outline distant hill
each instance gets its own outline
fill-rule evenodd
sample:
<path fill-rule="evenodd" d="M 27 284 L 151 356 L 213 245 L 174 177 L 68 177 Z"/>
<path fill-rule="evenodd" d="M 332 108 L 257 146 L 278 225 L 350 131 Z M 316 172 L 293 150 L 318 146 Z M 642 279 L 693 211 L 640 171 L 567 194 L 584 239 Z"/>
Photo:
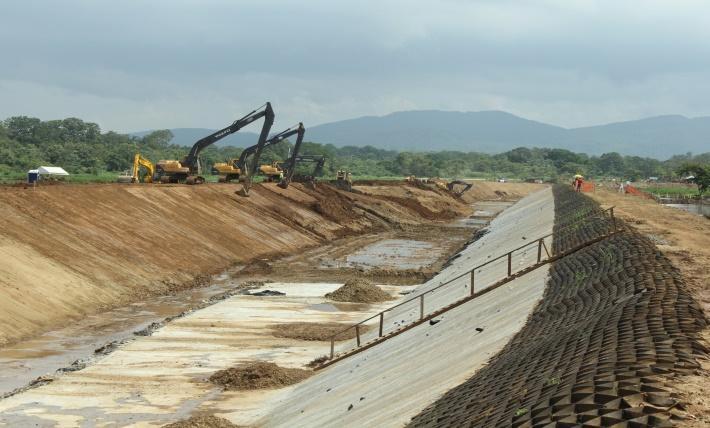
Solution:
<path fill-rule="evenodd" d="M 214 129 L 198 128 L 175 128 L 169 130 L 174 134 L 171 143 L 183 146 L 192 146 L 198 140 L 214 132 Z M 245 147 L 257 143 L 258 134 L 250 132 L 237 132 L 219 141 L 218 145 L 228 145 L 241 147 Z M 129 135 L 141 137 L 153 131 L 151 129 L 146 131 L 142 131 L 130 133 Z"/>
<path fill-rule="evenodd" d="M 431 151 L 450 150 L 500 153 L 520 146 L 562 148 L 595 155 L 615 151 L 622 154 L 665 159 L 675 154 L 690 152 L 698 153 L 710 151 L 710 117 L 688 118 L 681 116 L 662 116 L 596 126 L 568 129 L 526 119 L 502 111 L 456 112 L 427 110 L 398 112 L 382 116 L 369 116 L 329 123 L 307 128 L 306 140 L 338 146 L 360 146 L 371 145 L 379 148 L 403 151 Z M 172 129 L 175 136 L 173 142 L 182 145 L 192 145 L 196 140 L 215 131 L 209 129 L 189 128 Z M 244 147 L 256 143 L 257 133 L 243 132 L 232 135 L 219 143 Z"/>

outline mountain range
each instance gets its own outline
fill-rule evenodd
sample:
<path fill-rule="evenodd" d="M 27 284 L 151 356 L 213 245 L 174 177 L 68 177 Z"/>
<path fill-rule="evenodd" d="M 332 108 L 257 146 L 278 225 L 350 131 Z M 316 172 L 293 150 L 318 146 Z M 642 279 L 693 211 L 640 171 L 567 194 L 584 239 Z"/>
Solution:
<path fill-rule="evenodd" d="M 370 145 L 378 148 L 402 151 L 435 151 L 448 150 L 499 153 L 518 147 L 540 147 L 559 148 L 596 155 L 610 152 L 662 159 L 687 152 L 700 153 L 710 151 L 710 117 L 689 118 L 678 115 L 671 115 L 578 128 L 565 128 L 526 119 L 500 111 L 461 112 L 430 110 L 396 112 L 382 116 L 367 116 L 323 124 L 307 128 L 306 141 L 343 146 L 363 146 Z M 215 130 L 200 128 L 171 128 L 174 135 L 172 143 L 188 146 Z M 255 143 L 258 135 L 253 132 L 239 132 L 221 140 L 218 144 L 244 147 Z M 142 131 L 130 135 L 142 136 L 151 131 Z M 277 123 L 271 130 L 281 131 Z"/>

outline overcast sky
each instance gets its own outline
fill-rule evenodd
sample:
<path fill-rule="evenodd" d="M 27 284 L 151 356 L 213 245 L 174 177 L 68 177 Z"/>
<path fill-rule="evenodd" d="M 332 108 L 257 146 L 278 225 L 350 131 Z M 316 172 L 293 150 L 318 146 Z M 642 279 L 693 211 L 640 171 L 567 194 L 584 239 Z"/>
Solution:
<path fill-rule="evenodd" d="M 350 1 L 238 0 L 111 0 L 3 0 L 0 6 L 0 118 L 23 114 L 48 119 L 74 116 L 99 123 L 105 130 L 129 131 L 173 127 L 222 127 L 269 99 L 274 104 L 278 129 L 300 120 L 310 125 L 367 115 L 380 115 L 402 110 L 431 109 L 468 111 L 503 110 L 531 119 L 568 127 L 584 126 L 663 114 L 710 115 L 710 3 L 706 0 L 445 0 Z"/>

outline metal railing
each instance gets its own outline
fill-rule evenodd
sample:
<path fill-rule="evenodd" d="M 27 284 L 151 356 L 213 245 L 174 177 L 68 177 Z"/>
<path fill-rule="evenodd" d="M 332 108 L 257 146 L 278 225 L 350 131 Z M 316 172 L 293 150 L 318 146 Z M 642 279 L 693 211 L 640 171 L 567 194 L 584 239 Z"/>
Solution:
<path fill-rule="evenodd" d="M 324 367 L 332 363 L 336 356 L 340 359 L 361 349 L 369 347 L 420 324 L 481 295 L 556 258 L 546 241 L 552 242 L 553 233 L 549 233 L 489 260 L 413 297 L 401 302 L 338 332 L 329 338 L 330 344 L 329 358 L 319 367 Z M 591 219 L 610 220 L 609 229 L 603 235 L 617 231 L 617 224 L 612 207 L 602 210 L 592 210 L 576 221 L 553 232 L 558 237 L 566 231 L 575 232 L 582 222 L 587 222 Z M 341 342 L 341 347 L 336 355 L 336 342 Z"/>

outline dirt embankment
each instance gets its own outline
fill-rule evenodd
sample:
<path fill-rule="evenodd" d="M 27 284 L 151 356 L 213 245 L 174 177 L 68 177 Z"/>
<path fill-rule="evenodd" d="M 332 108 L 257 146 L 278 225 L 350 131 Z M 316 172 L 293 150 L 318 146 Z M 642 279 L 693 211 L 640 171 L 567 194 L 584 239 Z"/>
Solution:
<path fill-rule="evenodd" d="M 483 200 L 490 200 L 513 201 L 520 199 L 530 193 L 540 190 L 549 185 L 543 184 L 508 182 L 504 183 L 474 180 L 469 182 L 473 184 L 472 188 L 465 192 L 461 196 L 461 200 L 467 203 Z"/>
<path fill-rule="evenodd" d="M 296 183 L 284 191 L 273 184 L 256 185 L 248 199 L 234 195 L 240 185 L 68 185 L 35 188 L 0 187 L 0 215 L 4 219 L 0 228 L 0 346 L 100 310 L 206 283 L 209 276 L 230 266 L 291 253 L 345 236 L 427 223 L 439 213 L 447 220 L 454 213 L 465 215 L 470 212 L 467 206 L 445 194 L 428 194 L 399 182 L 391 186 L 392 198 L 343 192 L 321 183 L 312 191 Z M 423 206 L 434 215 L 422 216 L 418 209 Z M 396 198 L 408 198 L 405 205 Z"/>

